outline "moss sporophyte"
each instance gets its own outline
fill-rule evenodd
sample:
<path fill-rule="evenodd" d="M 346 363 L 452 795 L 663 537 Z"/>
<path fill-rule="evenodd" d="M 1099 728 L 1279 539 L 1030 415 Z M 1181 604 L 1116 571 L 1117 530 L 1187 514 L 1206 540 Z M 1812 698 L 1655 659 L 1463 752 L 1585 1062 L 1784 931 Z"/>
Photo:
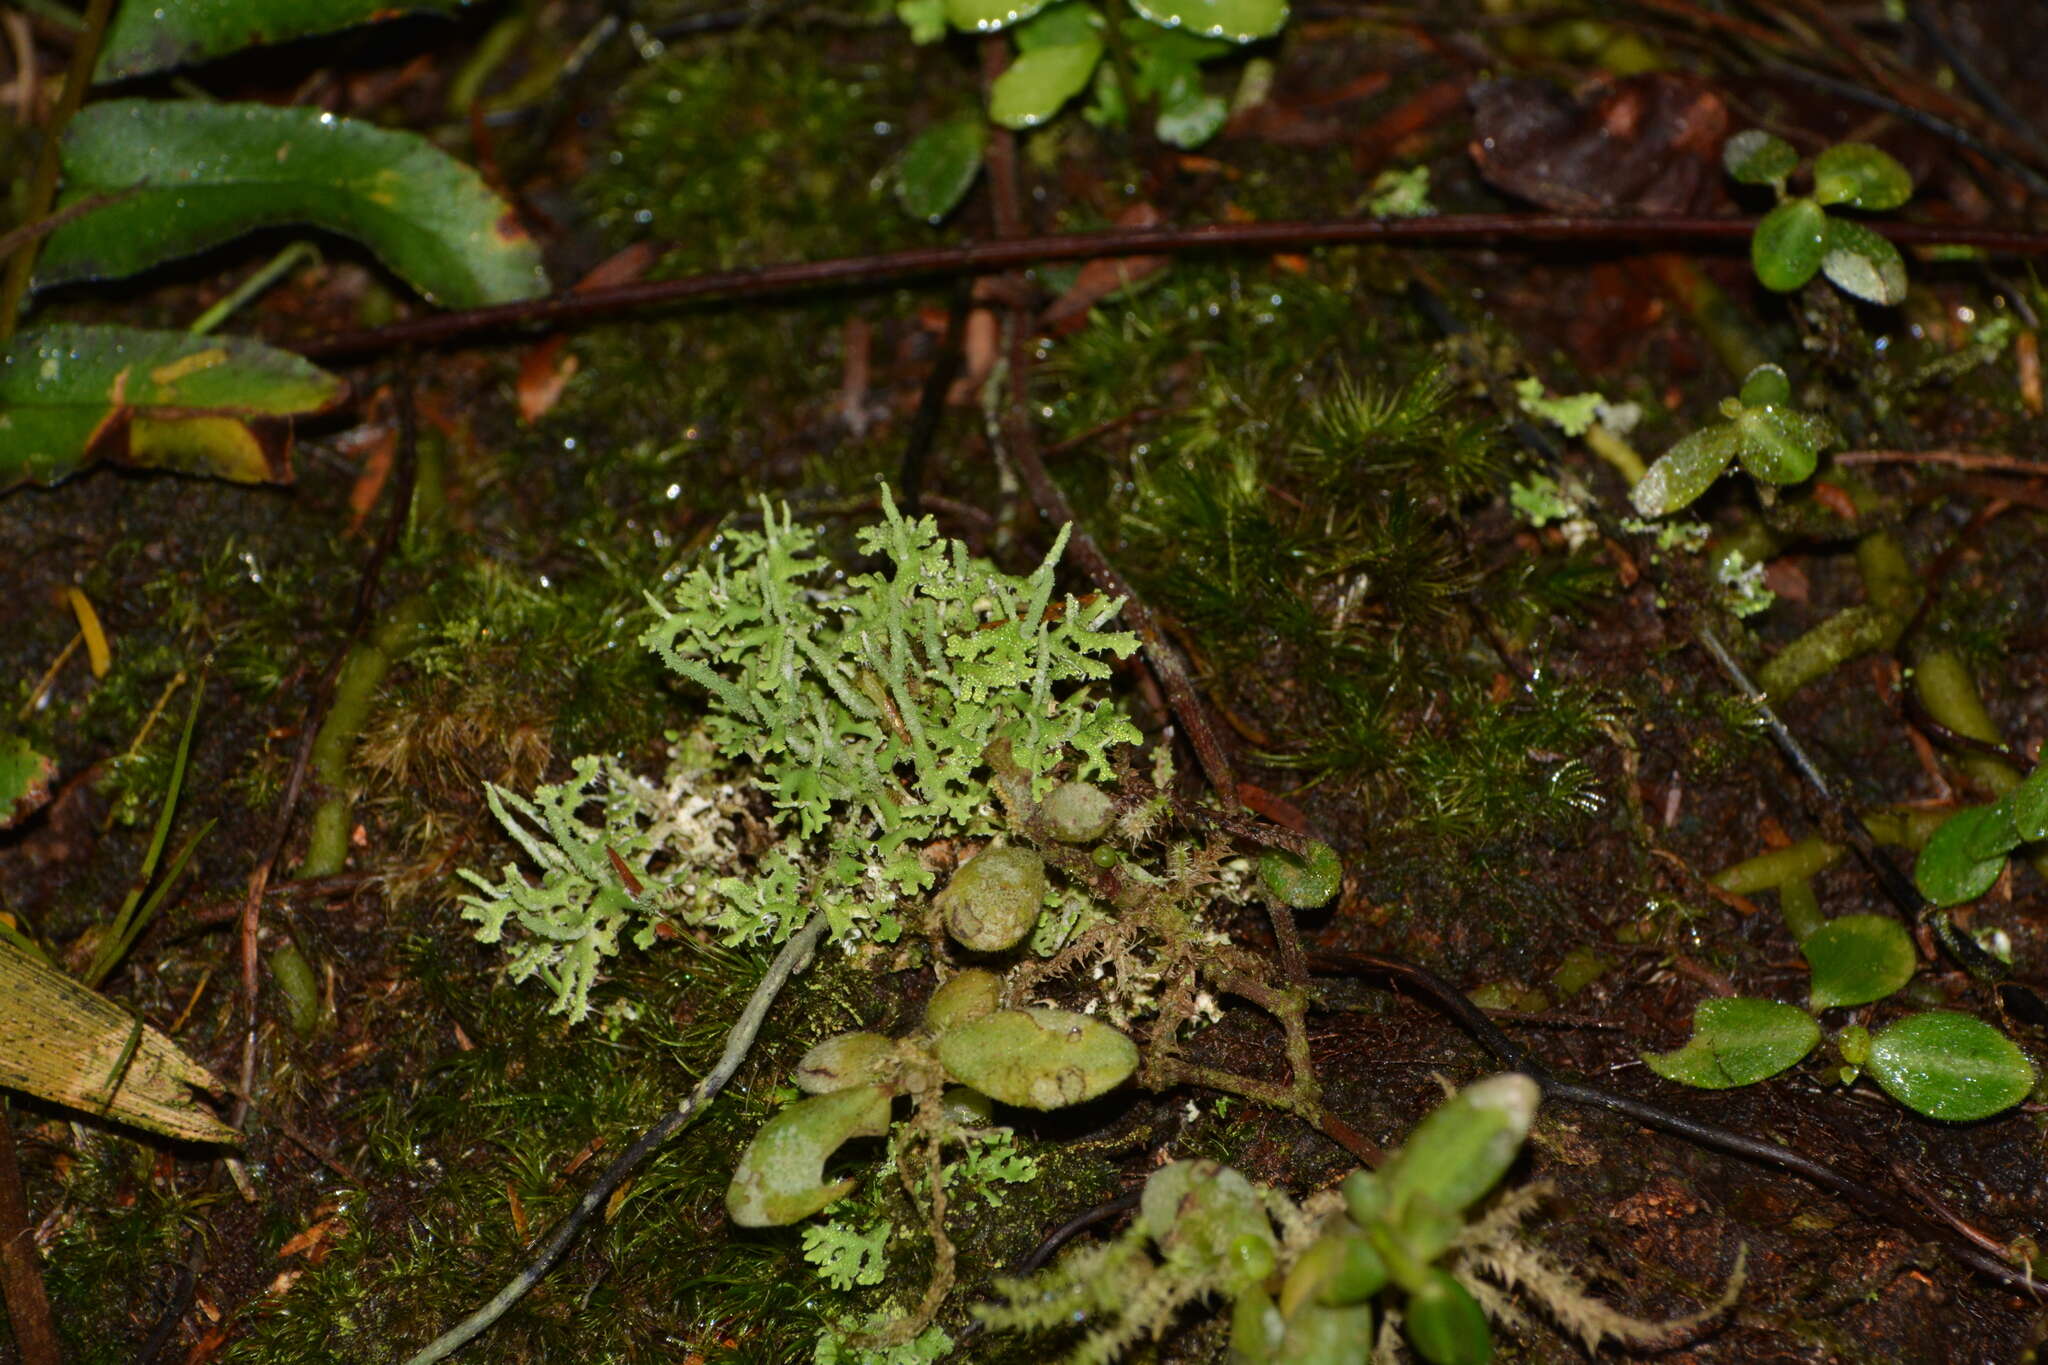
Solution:
<path fill-rule="evenodd" d="M 489 803 L 529 861 L 492 880 L 471 872 L 463 910 L 484 940 L 506 944 L 513 978 L 544 981 L 554 1010 L 582 1022 L 614 988 L 603 977 L 616 954 L 683 934 L 805 949 L 823 927 L 852 970 L 930 972 L 933 982 L 915 1026 L 823 1037 L 796 1062 L 788 1095 L 734 1157 L 725 1209 L 739 1227 L 778 1227 L 825 1215 L 804 1237 L 805 1256 L 845 1303 L 819 1345 L 820 1360 L 930 1361 L 952 1345 L 935 1321 L 953 1286 L 957 1258 L 949 1218 L 1059 1159 L 1058 1145 L 1027 1145 L 999 1122 L 1004 1115 L 1082 1106 L 1130 1082 L 1156 1091 L 1189 1084 L 1323 1120 L 1304 1022 L 1310 995 L 1214 927 L 1213 915 L 1255 898 L 1313 907 L 1337 894 L 1344 867 L 1327 845 L 1214 820 L 1179 804 L 1165 748 L 1141 756 L 1139 730 L 1094 689 L 1136 642 L 1112 626 L 1121 603 L 1054 594 L 1063 533 L 1031 574 L 1007 575 L 897 509 L 884 490 L 882 522 L 856 537 L 880 570 L 841 577 L 788 512 L 763 503 L 760 530 L 736 529 L 659 600 L 642 641 L 706 698 L 701 734 L 657 781 L 593 756 L 527 798 L 493 786 Z M 1109 1361 L 1201 1299 L 1233 1300 L 1235 1349 L 1241 1361 L 1366 1362 L 1375 1306 L 1401 1314 L 1409 1343 L 1438 1365 L 1485 1361 L 1505 1286 L 1522 1285 L 1598 1324 L 1590 1337 L 1659 1331 L 1603 1311 L 1515 1235 L 1531 1201 L 1468 1223 L 1468 1214 L 1511 1164 L 1535 1110 L 1535 1085 L 1510 1075 L 1474 1086 L 1442 1109 L 1392 1165 L 1304 1205 L 1212 1162 L 1179 1162 L 1154 1175 L 1132 1232 L 1033 1281 L 1004 1285 L 985 1326 L 1037 1331 L 1089 1320 L 1073 1360 Z M 1281 1023 L 1293 1077 L 1283 1084 L 1195 1062 L 1188 1054 L 1221 993 L 1247 1001 Z M 856 1139 L 877 1139 L 872 1179 L 833 1160 Z M 734 826 L 766 809 L 771 837 L 745 851 Z M 920 1290 L 888 1268 L 908 1248 L 930 1270 Z"/>

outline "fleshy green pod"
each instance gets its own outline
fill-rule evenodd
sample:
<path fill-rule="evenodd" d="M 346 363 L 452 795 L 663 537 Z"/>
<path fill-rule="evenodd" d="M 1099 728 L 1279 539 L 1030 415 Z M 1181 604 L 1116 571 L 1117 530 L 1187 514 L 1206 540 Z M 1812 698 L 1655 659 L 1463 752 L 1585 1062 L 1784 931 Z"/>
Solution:
<path fill-rule="evenodd" d="M 958 870 L 932 903 L 943 915 L 948 933 L 969 951 L 990 953 L 1008 950 L 1022 940 L 1035 925 L 1049 889 L 1042 859 L 1029 848 L 993 847 L 985 849 Z"/>
<path fill-rule="evenodd" d="M 1254 1287 L 1238 1295 L 1233 1305 L 1231 1331 L 1231 1365 L 1281 1365 L 1286 1358 L 1279 1354 L 1285 1334 L 1285 1323 L 1271 1297 L 1262 1289 Z"/>
<path fill-rule="evenodd" d="M 949 1076 L 1005 1104 L 1047 1110 L 1082 1103 L 1118 1085 L 1135 1071 L 1138 1061 L 1137 1045 L 1116 1029 L 1087 1015 L 1035 1006 L 1029 1009 L 1000 1011 L 944 1031 L 937 1039 L 937 1055 Z"/>
<path fill-rule="evenodd" d="M 798 1064 L 793 1079 L 798 1088 L 809 1094 L 827 1094 L 870 1082 L 874 1077 L 875 1068 L 894 1054 L 894 1042 L 883 1035 L 871 1032 L 849 1032 L 824 1040 L 809 1050 Z"/>
<path fill-rule="evenodd" d="M 1305 1306 L 1288 1320 L 1285 1338 L 1278 1358 L 1292 1365 L 1366 1365 L 1372 1358 L 1373 1336 L 1372 1310 L 1369 1305 L 1329 1307 L 1314 1304 Z"/>
<path fill-rule="evenodd" d="M 288 1006 L 287 1017 L 294 1032 L 303 1039 L 318 1032 L 323 1021 L 319 989 L 314 971 L 308 959 L 293 942 L 288 940 L 269 955 L 268 961 L 273 978 Z"/>
<path fill-rule="evenodd" d="M 1341 860 L 1333 847 L 1320 841 L 1313 841 L 1304 858 L 1277 849 L 1263 854 L 1258 863 L 1260 879 L 1269 894 L 1286 905 L 1300 909 L 1315 909 L 1327 903 L 1341 887 L 1343 868 Z"/>
<path fill-rule="evenodd" d="M 1417 1353 L 1433 1365 L 1486 1365 L 1492 1358 L 1491 1334 L 1483 1311 L 1469 1292 L 1444 1270 L 1432 1270 L 1421 1287 L 1410 1295 L 1406 1303 L 1405 1331 Z"/>
<path fill-rule="evenodd" d="M 1280 1294 L 1283 1313 L 1291 1319 L 1299 1305 L 1312 1302 L 1334 1307 L 1361 1303 L 1383 1288 L 1389 1279 L 1385 1261 L 1363 1236 L 1354 1231 L 1330 1230 L 1304 1251 L 1291 1269 Z"/>
<path fill-rule="evenodd" d="M 807 1217 L 850 1191 L 856 1182 L 851 1178 L 828 1183 L 823 1180 L 823 1165 L 840 1146 L 856 1136 L 878 1136 L 888 1131 L 890 1098 L 880 1087 L 864 1086 L 813 1096 L 788 1105 L 765 1123 L 741 1158 L 727 1191 L 727 1209 L 734 1223 L 744 1227 L 783 1226 Z"/>
<path fill-rule="evenodd" d="M 1139 1224 L 1170 1258 L 1201 1273 L 1222 1272 L 1237 1279 L 1232 1289 L 1262 1281 L 1269 1272 L 1278 1243 L 1260 1194 L 1240 1173 L 1211 1159 L 1174 1162 L 1150 1176 L 1140 1201 Z M 1263 1243 L 1269 1256 L 1261 1259 L 1250 1244 Z"/>
<path fill-rule="evenodd" d="M 973 968 L 959 972 L 936 988 L 925 1007 L 925 1027 L 937 1034 L 994 1012 L 1000 1001 L 1003 979 L 991 971 Z"/>
<path fill-rule="evenodd" d="M 1461 1090 L 1423 1120 L 1380 1174 L 1396 1217 L 1413 1196 L 1424 1195 L 1446 1212 L 1457 1215 L 1490 1190 L 1513 1163 L 1532 1123 L 1541 1096 L 1536 1082 L 1524 1074 L 1506 1073 L 1481 1080 Z"/>
<path fill-rule="evenodd" d="M 1110 797 L 1093 784 L 1077 781 L 1060 783 L 1041 804 L 1041 813 L 1048 831 L 1058 841 L 1074 844 L 1094 843 L 1108 831 L 1114 819 L 1114 803 Z"/>

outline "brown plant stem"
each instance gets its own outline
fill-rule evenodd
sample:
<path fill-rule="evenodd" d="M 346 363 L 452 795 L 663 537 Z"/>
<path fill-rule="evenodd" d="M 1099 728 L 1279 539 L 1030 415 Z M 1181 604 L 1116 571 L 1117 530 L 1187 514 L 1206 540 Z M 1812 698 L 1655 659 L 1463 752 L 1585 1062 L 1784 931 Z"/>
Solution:
<path fill-rule="evenodd" d="M 61 166 L 62 135 L 72 116 L 81 106 L 115 0 L 89 0 L 84 17 L 84 27 L 72 52 L 62 91 L 43 131 L 45 140 L 37 158 L 23 221 L 32 224 L 48 216 L 55 197 Z M 0 281 L 0 346 L 12 339 L 32 276 L 38 243 L 32 239 L 8 261 L 4 281 Z"/>
<path fill-rule="evenodd" d="M 0 1298 L 4 1298 L 8 1321 L 23 1365 L 59 1365 L 61 1354 L 40 1270 L 16 1149 L 16 1142 L 7 1102 L 0 1098 Z"/>
<path fill-rule="evenodd" d="M 1208 224 L 1193 227 L 1131 228 L 1008 239 L 953 247 L 925 247 L 875 255 L 715 271 L 675 280 L 641 282 L 418 318 L 375 328 L 333 333 L 298 346 L 299 354 L 324 359 L 385 351 L 404 344 L 436 344 L 480 334 L 609 316 L 637 309 L 698 301 L 782 296 L 825 287 L 848 288 L 964 274 L 993 274 L 1031 265 L 1103 257 L 1204 252 L 1283 253 L 1330 245 L 1397 244 L 1475 245 L 1608 244 L 1663 249 L 1671 242 L 1747 244 L 1756 218 L 1494 214 L 1402 219 L 1345 219 Z M 1874 222 L 1866 225 L 1899 245 L 1954 244 L 2017 256 L 2048 255 L 2048 232 L 1964 226 Z"/>

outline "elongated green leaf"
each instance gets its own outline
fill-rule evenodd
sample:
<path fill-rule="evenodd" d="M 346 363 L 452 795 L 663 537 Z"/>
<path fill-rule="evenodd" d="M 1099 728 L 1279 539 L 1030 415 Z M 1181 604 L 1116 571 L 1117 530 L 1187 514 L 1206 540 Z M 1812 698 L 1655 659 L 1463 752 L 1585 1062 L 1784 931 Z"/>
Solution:
<path fill-rule="evenodd" d="M 1699 498 L 1725 470 L 1737 451 L 1737 435 L 1727 424 L 1717 424 L 1692 433 L 1676 443 L 1652 465 L 1630 494 L 1636 509 L 1645 517 L 1662 516 L 1686 506 Z"/>
<path fill-rule="evenodd" d="M 1503 1073 L 1466 1086 L 1421 1121 L 1393 1159 L 1380 1172 L 1392 1209 L 1398 1214 L 1413 1198 L 1426 1198 L 1445 1213 L 1460 1213 L 1493 1188 L 1513 1163 L 1534 1120 L 1541 1094 L 1534 1080 L 1519 1073 Z"/>
<path fill-rule="evenodd" d="M 2001 801 L 1987 806 L 1967 808 L 1956 813 L 1935 830 L 1916 860 L 1913 876 L 1917 887 L 1933 904 L 1947 906 L 1974 900 L 1989 891 L 2004 868 L 2007 856 L 2021 841 L 2008 803 Z"/>
<path fill-rule="evenodd" d="M 1783 293 L 1801 287 L 1821 265 L 1828 220 L 1821 207 L 1808 198 L 1791 198 L 1779 204 L 1758 225 L 1751 242 L 1752 263 L 1758 278 L 1767 288 Z"/>
<path fill-rule="evenodd" d="M 1285 0 L 1132 0 L 1132 8 L 1149 21 L 1170 29 L 1182 29 L 1201 36 L 1224 39 L 1236 43 L 1247 43 L 1272 36 L 1285 24 L 1290 11 Z"/>
<path fill-rule="evenodd" d="M 1761 129 L 1749 129 L 1731 136 L 1723 146 L 1723 162 L 1728 174 L 1737 181 L 1750 184 L 1769 184 L 1782 182 L 1798 162 L 1798 152 L 1784 140 Z"/>
<path fill-rule="evenodd" d="M 119 5 L 106 34 L 94 80 L 104 82 L 199 62 L 248 47 L 338 30 L 411 12 L 446 13 L 468 0 L 415 0 L 395 5 L 383 0 L 162 0 L 154 4 L 132 3 Z"/>
<path fill-rule="evenodd" d="M 1085 88 L 1104 49 L 1099 38 L 1080 43 L 1038 48 L 1023 53 L 996 81 L 990 90 L 989 117 L 1008 128 L 1021 129 L 1037 126 L 1053 116 L 1071 98 Z"/>
<path fill-rule="evenodd" d="M 1841 205 L 1880 212 L 1901 206 L 1912 196 L 1912 177 L 1898 161 L 1880 149 L 1867 143 L 1850 142 L 1832 146 L 1819 155 L 1814 166 L 1814 198 L 1823 205 Z"/>
<path fill-rule="evenodd" d="M 1753 998 L 1731 997 L 1705 1000 L 1696 1009 L 1693 1035 L 1683 1047 L 1665 1054 L 1644 1053 L 1641 1059 L 1657 1074 L 1675 1082 L 1703 1089 L 1722 1089 L 1752 1084 L 1783 1071 L 1804 1058 L 1819 1041 L 1820 1031 L 1815 1019 L 1795 1006 Z"/>
<path fill-rule="evenodd" d="M 98 460 L 216 476 L 240 482 L 280 482 L 290 480 L 291 417 L 318 412 L 341 401 L 346 383 L 298 357 L 251 340 L 117 327 L 62 324 L 20 334 L 0 359 L 0 490 L 26 482 L 50 484 Z"/>
<path fill-rule="evenodd" d="M 987 135 L 985 121 L 977 111 L 955 117 L 928 128 L 909 145 L 897 166 L 896 194 L 906 213 L 935 225 L 942 221 L 964 197 L 980 170 Z"/>
<path fill-rule="evenodd" d="M 1999 1113 L 2024 1099 L 2034 1084 L 2034 1069 L 2020 1049 L 1997 1029 L 1972 1016 L 1952 1011 L 1931 1011 L 1906 1018 L 1878 1033 L 1871 1046 L 1867 1070 L 1889 1094 L 1922 1114 L 1951 1121 L 1971 1121 Z"/>
<path fill-rule="evenodd" d="M 548 289 L 536 246 L 503 200 L 489 191 L 476 173 L 414 134 L 384 130 L 310 109 L 182 101 L 112 100 L 89 105 L 69 124 L 64 143 L 65 204 L 90 194 L 142 186 L 142 190 L 62 227 L 50 236 L 39 259 L 39 284 L 121 276 L 216 245 L 256 227 L 306 222 L 359 239 L 431 301 L 463 308 L 532 297 Z"/>
<path fill-rule="evenodd" d="M 1850 915 L 1831 920 L 1800 943 L 1801 951 L 1812 968 L 1811 1008 L 1815 1010 L 1852 1006 L 1883 999 L 1906 986 L 1917 966 L 1917 956 L 1909 934 L 1896 919 L 1874 915 Z"/>
<path fill-rule="evenodd" d="M 2010 792 L 2005 799 L 2009 803 L 2016 833 L 2023 842 L 2032 842 L 2048 839 L 2048 763 L 2037 767 L 2021 785 Z"/>

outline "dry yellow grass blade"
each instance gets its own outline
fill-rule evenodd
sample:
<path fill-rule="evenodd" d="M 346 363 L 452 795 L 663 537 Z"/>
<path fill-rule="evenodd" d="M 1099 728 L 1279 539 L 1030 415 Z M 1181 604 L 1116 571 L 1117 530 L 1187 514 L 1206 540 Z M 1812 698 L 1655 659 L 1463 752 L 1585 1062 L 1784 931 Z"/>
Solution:
<path fill-rule="evenodd" d="M 220 1089 L 222 1084 L 160 1031 L 142 1024 L 110 1000 L 4 942 L 0 942 L 0 1086 L 177 1138 L 201 1142 L 235 1143 L 240 1135 L 198 1105 L 189 1088 Z"/>

